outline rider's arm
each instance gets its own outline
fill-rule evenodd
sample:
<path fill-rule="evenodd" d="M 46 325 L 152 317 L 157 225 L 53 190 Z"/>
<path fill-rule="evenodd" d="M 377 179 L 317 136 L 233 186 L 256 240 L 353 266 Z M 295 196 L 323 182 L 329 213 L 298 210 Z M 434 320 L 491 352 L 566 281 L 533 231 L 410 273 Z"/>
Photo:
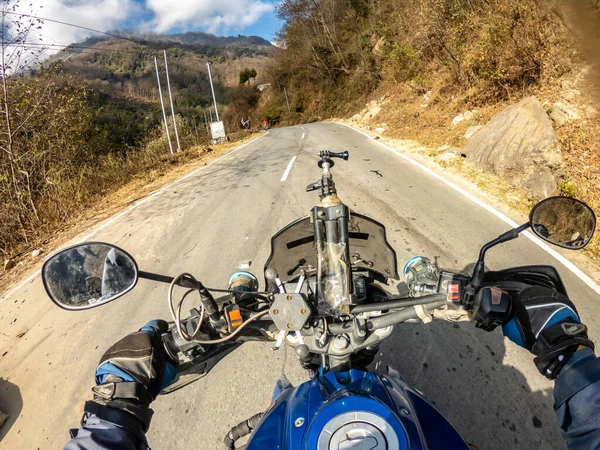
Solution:
<path fill-rule="evenodd" d="M 511 319 L 503 327 L 503 332 L 511 340 L 535 354 L 534 363 L 541 374 L 555 381 L 554 395 L 556 412 L 561 429 L 570 450 L 600 449 L 600 360 L 594 354 L 594 344 L 588 339 L 586 326 L 582 324 L 574 304 L 565 296 L 553 289 L 542 287 L 534 287 L 523 290 L 515 304 Z"/>
<path fill-rule="evenodd" d="M 96 372 L 97 386 L 93 387 L 94 399 L 85 403 L 84 409 L 85 413 L 82 427 L 73 434 L 73 439 L 66 445 L 65 450 L 139 450 L 148 448 L 145 434 L 148 430 L 153 412 L 150 408 L 150 404 L 164 387 L 168 386 L 175 376 L 174 366 L 167 362 L 160 334 L 167 331 L 169 325 L 163 321 L 152 321 L 139 331 L 126 336 L 109 349 L 101 359 Z"/>
<path fill-rule="evenodd" d="M 591 349 L 587 348 L 576 352 L 562 370 L 556 380 L 554 392 L 555 408 L 558 420 L 570 450 L 577 450 L 600 449 L 600 358 L 596 357 Z"/>
<path fill-rule="evenodd" d="M 141 439 L 131 432 L 112 423 L 100 419 L 96 416 L 92 415 L 79 430 L 77 430 L 72 440 L 65 446 L 64 450 L 149 450 L 146 441 Z"/>

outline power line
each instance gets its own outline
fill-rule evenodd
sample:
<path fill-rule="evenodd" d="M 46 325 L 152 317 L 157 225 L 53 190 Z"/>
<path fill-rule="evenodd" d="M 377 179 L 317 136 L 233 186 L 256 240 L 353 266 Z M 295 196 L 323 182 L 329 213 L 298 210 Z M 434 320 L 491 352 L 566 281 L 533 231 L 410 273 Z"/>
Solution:
<path fill-rule="evenodd" d="M 40 33 L 38 33 L 40 37 L 42 37 L 46 39 L 48 39 L 52 41 L 57 44 L 62 45 L 66 45 L 65 43 L 59 42 L 52 38 L 44 34 Z"/>
<path fill-rule="evenodd" d="M 14 12 L 5 11 L 1 14 L 7 14 L 33 18 L 60 24 L 77 28 L 97 33 L 106 35 L 112 37 L 129 41 L 142 46 L 151 48 L 149 44 L 145 43 L 123 36 L 97 30 L 91 28 L 78 25 L 70 23 L 42 17 Z M 208 61 L 200 56 L 192 52 L 185 52 L 190 56 L 200 59 L 204 64 Z M 72 45 L 64 47 L 80 48 L 85 49 L 91 49 L 91 47 L 76 47 Z M 128 52 L 124 51 L 118 50 L 122 52 Z"/>
<path fill-rule="evenodd" d="M 25 42 L 22 44 L 10 44 L 10 46 L 19 46 L 37 48 L 61 48 L 62 50 L 73 49 L 78 49 L 96 51 L 104 51 L 122 53 L 137 54 L 141 54 L 141 51 L 120 50 L 116 49 L 90 47 L 74 45 L 74 44 L 69 45 L 57 44 L 49 44 L 29 42 Z"/>
<path fill-rule="evenodd" d="M 60 24 L 77 28 L 89 31 L 106 35 L 112 37 L 116 38 L 130 41 L 139 44 L 139 42 L 130 38 L 90 28 L 74 24 L 53 19 L 45 18 L 33 15 L 20 13 L 16 12 L 3 11 L 2 14 L 17 15 L 21 17 L 27 17 Z"/>

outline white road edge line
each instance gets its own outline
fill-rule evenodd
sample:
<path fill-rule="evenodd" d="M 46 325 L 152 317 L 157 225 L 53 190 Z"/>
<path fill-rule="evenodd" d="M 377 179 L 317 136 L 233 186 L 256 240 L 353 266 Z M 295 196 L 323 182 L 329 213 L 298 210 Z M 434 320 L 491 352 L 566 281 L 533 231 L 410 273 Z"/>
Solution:
<path fill-rule="evenodd" d="M 303 132 L 301 140 L 302 139 L 306 138 L 305 137 L 305 132 L 304 134 Z"/>
<path fill-rule="evenodd" d="M 444 178 L 429 168 L 408 156 L 400 152 L 373 138 L 364 132 L 344 123 L 333 122 L 351 129 L 365 136 L 372 141 L 384 148 L 394 153 L 403 159 L 418 167 L 427 173 L 461 194 L 470 200 L 486 210 L 510 226 L 514 228 L 520 225 L 499 211 L 487 204 L 462 188 Z M 573 263 L 530 232 L 523 232 L 524 236 L 533 242 L 557 260 L 562 264 L 589 287 L 600 295 L 600 286 Z"/>
<path fill-rule="evenodd" d="M 297 157 L 298 156 L 294 156 L 291 160 L 286 169 L 280 181 L 283 182 L 285 182 L 288 176 Z"/>
<path fill-rule="evenodd" d="M 222 156 L 174 181 L 164 186 L 135 203 L 130 207 L 115 216 L 106 222 L 96 228 L 90 233 L 78 241 L 75 245 L 86 241 L 105 228 L 115 223 L 123 217 L 138 207 L 172 187 L 197 173 L 215 163 L 242 149 L 251 144 L 266 136 L 269 132 L 267 131 L 263 136 L 246 143 L 236 148 Z M 22 288 L 25 284 L 29 283 L 39 275 L 40 275 L 41 271 L 37 270 L 3 296 L 0 299 L 1 302 L 9 298 L 16 292 Z"/>

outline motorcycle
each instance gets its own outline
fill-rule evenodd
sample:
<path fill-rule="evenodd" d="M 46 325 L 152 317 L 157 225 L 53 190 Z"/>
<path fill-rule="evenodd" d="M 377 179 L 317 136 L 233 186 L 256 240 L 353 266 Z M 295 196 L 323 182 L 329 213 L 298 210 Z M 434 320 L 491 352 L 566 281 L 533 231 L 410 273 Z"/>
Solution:
<path fill-rule="evenodd" d="M 140 278 L 169 284 L 167 297 L 172 319 L 170 330 L 162 336 L 165 352 L 177 369 L 177 380 L 162 393 L 171 393 L 206 375 L 223 357 L 248 341 L 274 341 L 274 351 L 285 344 L 293 348 L 302 367 L 308 371 L 310 380 L 297 387 L 285 386 L 267 410 L 233 427 L 223 442 L 231 450 L 241 438 L 250 435 L 244 449 L 469 449 L 468 445 L 437 409 L 422 394 L 405 383 L 395 369 L 388 368 L 386 374 L 368 371 L 381 343 L 391 335 L 395 326 L 407 322 L 427 323 L 434 319 L 453 321 L 470 320 L 476 327 L 490 331 L 510 320 L 512 306 L 522 290 L 533 285 L 549 287 L 567 295 L 565 287 L 555 267 L 539 265 L 488 271 L 485 267 L 485 254 L 493 247 L 514 239 L 529 227 L 541 239 L 567 249 L 578 250 L 588 245 L 597 225 L 594 213 L 586 204 L 568 197 L 551 197 L 533 207 L 528 222 L 505 233 L 484 245 L 470 275 L 439 268 L 421 255 L 408 260 L 403 271 L 408 292 L 400 295 L 389 292 L 391 280 L 399 280 L 396 253 L 387 240 L 385 226 L 370 217 L 351 211 L 338 196 L 332 173 L 335 159 L 348 160 L 349 152 L 337 153 L 323 151 L 318 154 L 321 179 L 305 189 L 318 192 L 320 201 L 310 214 L 291 223 L 271 238 L 271 254 L 264 267 L 265 289 L 259 292 L 259 280 L 252 273 L 240 270 L 231 277 L 228 289 L 207 288 L 189 272 L 172 277 L 139 270 L 134 258 L 123 250 L 108 243 L 88 242 L 70 247 L 51 256 L 42 268 L 44 286 L 51 300 L 62 309 L 77 311 L 101 306 L 131 291 Z M 199 294 L 197 307 L 182 319 L 182 302 L 194 292 Z M 177 286 L 186 288 L 182 298 L 174 304 L 174 291 Z"/>

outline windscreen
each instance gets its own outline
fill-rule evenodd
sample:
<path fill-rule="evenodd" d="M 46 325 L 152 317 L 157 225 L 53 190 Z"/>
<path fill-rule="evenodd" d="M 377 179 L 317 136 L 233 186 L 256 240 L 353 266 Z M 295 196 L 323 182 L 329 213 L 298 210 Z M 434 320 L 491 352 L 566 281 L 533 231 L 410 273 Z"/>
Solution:
<path fill-rule="evenodd" d="M 314 229 L 309 217 L 304 217 L 290 224 L 273 236 L 271 243 L 271 254 L 265 266 L 265 270 L 271 268 L 275 270 L 282 282 L 297 274 L 301 269 L 310 270 L 317 269 L 317 253 L 315 248 Z M 349 235 L 350 255 L 352 262 L 356 266 L 368 268 L 386 277 L 398 279 L 396 254 L 387 241 L 385 227 L 376 221 L 363 215 L 352 213 L 350 217 L 349 228 Z"/>

